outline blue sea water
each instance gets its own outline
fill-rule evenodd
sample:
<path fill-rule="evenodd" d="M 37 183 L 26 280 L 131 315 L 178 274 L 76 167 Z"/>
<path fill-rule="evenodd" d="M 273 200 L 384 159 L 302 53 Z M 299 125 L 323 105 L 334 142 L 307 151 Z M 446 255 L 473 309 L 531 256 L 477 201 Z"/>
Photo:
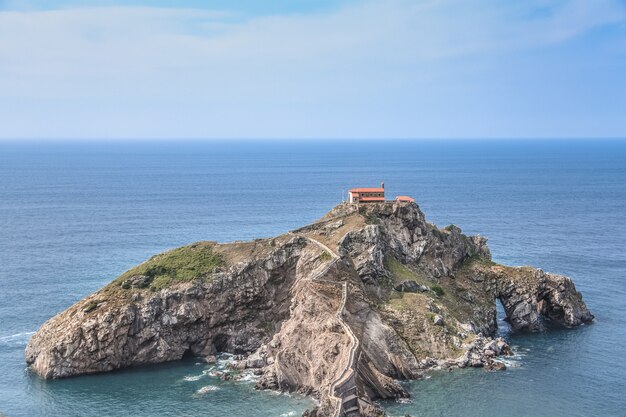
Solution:
<path fill-rule="evenodd" d="M 430 374 L 430 378 L 406 384 L 413 395 L 411 403 L 384 402 L 392 416 L 575 416 L 626 416 L 626 333 L 626 141 L 303 141 L 88 143 L 0 143 L 0 414 L 7 416 L 296 416 L 312 404 L 307 398 L 254 391 L 250 382 L 223 382 L 206 374 L 208 366 L 192 360 L 56 381 L 43 381 L 26 370 L 22 354 L 29 337 L 44 321 L 105 284 L 126 269 L 158 252 L 199 240 L 227 241 L 271 236 L 317 219 L 339 201 L 350 186 L 374 186 L 384 179 L 388 195 L 413 195 L 430 220 L 442 226 L 454 222 L 467 233 L 488 236 L 494 260 L 511 265 L 533 265 L 572 276 L 597 320 L 593 325 L 535 335 L 506 333 L 516 354 L 508 371 L 496 373 L 471 370 Z"/>

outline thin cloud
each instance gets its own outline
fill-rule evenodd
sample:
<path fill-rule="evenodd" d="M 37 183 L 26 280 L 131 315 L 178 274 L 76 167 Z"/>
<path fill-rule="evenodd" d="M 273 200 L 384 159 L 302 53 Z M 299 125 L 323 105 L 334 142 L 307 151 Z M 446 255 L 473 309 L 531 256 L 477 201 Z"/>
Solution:
<path fill-rule="evenodd" d="M 250 17 L 221 11 L 143 7 L 112 7 L 0 12 L 0 110 L 11 117 L 1 121 L 0 136 L 102 136 L 171 136 L 362 136 L 367 133 L 411 136 L 452 134 L 440 122 L 427 126 L 415 124 L 416 117 L 401 109 L 390 112 L 386 106 L 409 105 L 417 112 L 442 107 L 440 119 L 447 117 L 438 94 L 467 94 L 466 86 L 454 92 L 449 79 L 477 83 L 471 74 L 476 65 L 486 65 L 503 57 L 524 56 L 527 52 L 559 47 L 594 30 L 623 22 L 626 14 L 620 1 L 594 0 L 511 2 L 491 0 L 469 4 L 463 1 L 370 1 L 343 7 L 331 12 Z M 476 101 L 481 101 L 480 91 L 474 91 Z M 505 125 L 496 133 L 504 134 Z M 409 95 L 422 95 L 422 100 Z"/>

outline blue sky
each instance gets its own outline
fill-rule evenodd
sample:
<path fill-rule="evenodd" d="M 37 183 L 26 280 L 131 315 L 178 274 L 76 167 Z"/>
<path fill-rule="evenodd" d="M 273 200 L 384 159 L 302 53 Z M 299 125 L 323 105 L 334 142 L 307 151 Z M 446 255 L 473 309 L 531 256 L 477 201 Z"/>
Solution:
<path fill-rule="evenodd" d="M 115 138 L 511 138 L 626 137 L 626 0 L 489 0 L 281 1 L 264 0 L 228 1 L 86 1 L 0 0 L 0 138 L 67 138 L 72 139 Z"/>

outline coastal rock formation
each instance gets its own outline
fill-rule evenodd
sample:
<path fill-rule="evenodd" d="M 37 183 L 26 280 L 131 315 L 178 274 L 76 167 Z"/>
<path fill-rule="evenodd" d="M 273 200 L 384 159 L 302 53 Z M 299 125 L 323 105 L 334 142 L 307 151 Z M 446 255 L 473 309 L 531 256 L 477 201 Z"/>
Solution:
<path fill-rule="evenodd" d="M 593 317 L 582 301 L 582 295 L 576 291 L 574 284 L 570 278 L 560 275 L 546 273 L 541 270 L 530 268 L 519 268 L 513 272 L 499 268 L 493 268 L 491 272 L 496 275 L 497 289 L 497 296 L 502 302 L 511 326 L 517 330 L 523 330 L 540 331 L 545 329 L 546 319 L 552 322 L 558 323 L 566 327 L 574 327 L 591 321 Z"/>
<path fill-rule="evenodd" d="M 366 205 L 339 205 L 318 222 L 272 239 L 224 244 L 201 242 L 158 255 L 121 275 L 117 280 L 47 321 L 31 339 L 25 353 L 31 370 L 46 379 L 109 371 L 137 365 L 178 360 L 189 354 L 213 360 L 220 351 L 240 355 L 234 369 L 258 368 L 257 388 L 304 392 L 319 398 L 319 406 L 306 414 L 313 416 L 356 415 L 373 416 L 383 413 L 372 400 L 409 396 L 397 380 L 420 378 L 425 369 L 442 368 L 483 367 L 488 370 L 504 369 L 497 356 L 511 354 L 507 341 L 494 337 L 497 329 L 496 300 L 500 299 L 513 330 L 543 332 L 548 324 L 574 327 L 594 320 L 570 278 L 528 267 L 516 268 L 493 264 L 485 238 L 464 236 L 456 225 L 440 229 L 427 222 L 416 203 L 391 202 Z"/>

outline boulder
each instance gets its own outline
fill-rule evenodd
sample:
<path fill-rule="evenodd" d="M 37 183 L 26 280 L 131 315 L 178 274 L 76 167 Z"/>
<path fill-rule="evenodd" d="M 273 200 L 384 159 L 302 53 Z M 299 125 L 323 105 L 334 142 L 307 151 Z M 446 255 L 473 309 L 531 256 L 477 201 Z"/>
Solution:
<path fill-rule="evenodd" d="M 395 290 L 401 292 L 410 292 L 415 293 L 419 291 L 420 291 L 420 287 L 417 283 L 416 281 L 411 280 L 407 280 L 403 281 L 394 287 Z"/>

